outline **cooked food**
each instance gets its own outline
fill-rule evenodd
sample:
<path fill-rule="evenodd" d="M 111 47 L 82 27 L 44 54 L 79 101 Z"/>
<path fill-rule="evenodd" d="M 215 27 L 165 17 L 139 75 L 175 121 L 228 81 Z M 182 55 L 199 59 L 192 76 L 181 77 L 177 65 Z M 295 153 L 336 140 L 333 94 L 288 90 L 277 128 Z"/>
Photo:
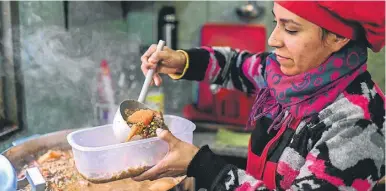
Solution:
<path fill-rule="evenodd" d="M 156 135 L 156 130 L 157 128 L 168 129 L 164 122 L 163 116 L 161 112 L 156 111 L 149 109 L 144 109 L 132 110 L 126 109 L 125 112 L 126 116 L 128 116 L 126 121 L 130 127 L 131 129 L 127 137 L 126 142 L 128 141 L 153 137 L 157 136 Z"/>
<path fill-rule="evenodd" d="M 131 168 L 107 179 L 96 179 L 88 180 L 81 175 L 77 170 L 74 162 L 73 155 L 71 150 L 52 149 L 45 152 L 39 152 L 35 155 L 30 157 L 30 161 L 24 161 L 27 163 L 20 171 L 18 175 L 19 179 L 25 177 L 25 170 L 30 167 L 38 167 L 46 181 L 46 191 L 108 191 L 112 190 L 127 191 L 145 191 L 162 190 L 166 191 L 182 181 L 183 177 L 169 178 L 164 178 L 152 181 L 145 181 L 137 182 L 125 177 L 132 177 L 138 175 L 151 167 L 145 166 L 135 168 Z M 18 191 L 31 191 L 32 189 L 30 185 L 23 188 L 18 188 Z M 168 187 L 160 187 L 167 182 Z"/>
<path fill-rule="evenodd" d="M 58 191 L 59 190 L 65 190 L 66 186 L 70 184 L 74 184 L 78 180 L 83 179 L 78 175 L 75 167 L 73 158 L 71 150 L 61 151 L 63 150 L 49 150 L 45 153 L 38 152 L 37 156 L 33 156 L 34 159 L 30 163 L 25 165 L 19 174 L 17 178 L 22 178 L 25 174 L 25 170 L 30 167 L 38 167 L 43 176 L 47 182 L 46 186 L 46 190 Z M 30 184 L 25 187 L 18 191 L 27 191 L 31 190 Z"/>

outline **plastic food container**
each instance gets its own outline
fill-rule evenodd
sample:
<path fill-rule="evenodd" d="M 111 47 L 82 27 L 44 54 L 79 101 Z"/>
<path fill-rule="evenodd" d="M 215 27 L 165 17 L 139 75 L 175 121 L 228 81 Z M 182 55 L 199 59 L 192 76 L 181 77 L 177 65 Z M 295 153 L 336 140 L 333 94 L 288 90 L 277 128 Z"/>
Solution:
<path fill-rule="evenodd" d="M 156 137 L 131 142 L 121 143 L 115 138 L 111 124 L 107 125 L 83 129 L 70 133 L 67 137 L 68 142 L 72 147 L 76 168 L 83 177 L 92 182 L 106 182 L 139 175 L 159 162 L 166 154 L 168 150 L 168 146 L 166 142 Z M 170 115 L 164 115 L 164 120 L 169 129 L 176 137 L 185 142 L 192 143 L 193 137 L 193 132 L 196 128 L 195 124 L 188 120 L 181 117 Z"/>

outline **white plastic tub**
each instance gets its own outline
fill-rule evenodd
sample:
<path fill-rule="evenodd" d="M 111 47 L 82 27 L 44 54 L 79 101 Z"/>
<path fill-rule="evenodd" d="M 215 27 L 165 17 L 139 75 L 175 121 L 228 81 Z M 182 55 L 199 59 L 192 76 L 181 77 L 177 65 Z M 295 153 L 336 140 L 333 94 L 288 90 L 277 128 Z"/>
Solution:
<path fill-rule="evenodd" d="M 168 150 L 168 146 L 166 142 L 156 137 L 125 143 L 119 143 L 115 137 L 112 128 L 112 124 L 107 125 L 83 129 L 70 133 L 67 137 L 68 142 L 72 147 L 77 170 L 87 179 L 93 182 L 103 182 L 135 176 L 158 163 L 166 154 Z M 185 142 L 192 143 L 193 137 L 193 132 L 196 128 L 195 124 L 188 120 L 177 116 L 168 115 L 164 115 L 165 123 L 173 134 L 178 138 Z"/>

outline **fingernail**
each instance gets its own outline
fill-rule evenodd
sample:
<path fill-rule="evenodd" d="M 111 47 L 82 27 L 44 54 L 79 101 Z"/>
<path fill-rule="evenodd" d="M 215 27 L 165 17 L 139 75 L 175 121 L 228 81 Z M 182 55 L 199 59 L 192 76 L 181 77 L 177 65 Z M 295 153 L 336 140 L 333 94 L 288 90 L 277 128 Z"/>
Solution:
<path fill-rule="evenodd" d="M 156 133 L 159 137 L 160 134 L 163 130 L 164 129 L 158 128 L 156 129 Z"/>

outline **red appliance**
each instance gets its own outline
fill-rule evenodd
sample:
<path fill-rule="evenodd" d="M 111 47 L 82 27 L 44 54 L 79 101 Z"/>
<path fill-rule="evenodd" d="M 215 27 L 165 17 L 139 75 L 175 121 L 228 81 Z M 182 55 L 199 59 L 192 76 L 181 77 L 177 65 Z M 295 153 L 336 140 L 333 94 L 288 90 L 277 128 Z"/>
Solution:
<path fill-rule="evenodd" d="M 203 82 L 199 82 L 195 103 L 185 106 L 183 112 L 183 116 L 193 121 L 210 122 L 224 124 L 245 126 L 246 122 L 255 97 L 237 90 L 230 90 L 223 88 L 212 88 L 210 84 Z M 201 34 L 201 46 L 229 46 L 237 49 L 246 50 L 257 53 L 258 52 L 265 51 L 266 35 L 266 31 L 265 27 L 261 25 L 223 24 L 206 24 L 202 27 Z"/>

